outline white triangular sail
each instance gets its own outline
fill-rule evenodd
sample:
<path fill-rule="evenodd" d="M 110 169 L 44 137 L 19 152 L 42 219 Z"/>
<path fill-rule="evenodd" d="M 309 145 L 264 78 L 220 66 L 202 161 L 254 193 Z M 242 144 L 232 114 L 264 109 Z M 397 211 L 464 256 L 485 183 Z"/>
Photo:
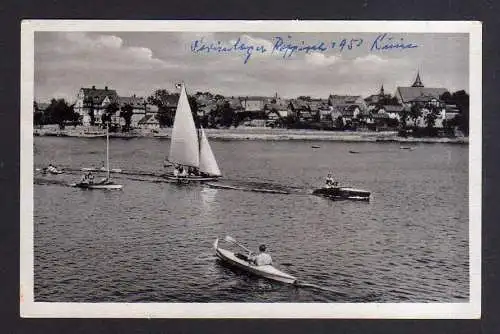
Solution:
<path fill-rule="evenodd" d="M 179 99 L 175 116 L 171 139 L 170 150 L 168 160 L 171 162 L 187 166 L 199 167 L 199 145 L 197 132 L 184 85 L 182 85 Z"/>
<path fill-rule="evenodd" d="M 202 127 L 201 130 L 200 154 L 200 163 L 199 168 L 201 172 L 206 173 L 212 176 L 220 176 L 222 175 L 217 163 L 214 155 L 207 138 Z"/>

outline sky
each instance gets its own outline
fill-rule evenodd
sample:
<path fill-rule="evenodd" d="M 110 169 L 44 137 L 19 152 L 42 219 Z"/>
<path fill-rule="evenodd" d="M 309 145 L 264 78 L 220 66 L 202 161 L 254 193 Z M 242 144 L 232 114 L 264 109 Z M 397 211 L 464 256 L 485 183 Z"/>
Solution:
<path fill-rule="evenodd" d="M 79 88 L 90 87 L 115 89 L 120 96 L 150 96 L 157 88 L 175 91 L 174 84 L 183 81 L 186 85 L 188 92 L 206 91 L 227 96 L 273 96 L 276 92 L 280 97 L 289 98 L 305 95 L 326 99 L 330 94 L 368 95 L 377 94 L 382 83 L 386 93 L 394 94 L 397 86 L 408 86 L 412 84 L 418 71 L 425 87 L 444 87 L 452 92 L 461 89 L 469 91 L 469 42 L 467 34 L 420 33 L 404 34 L 394 33 L 388 34 L 379 46 L 389 39 L 418 47 L 381 50 L 371 48 L 379 33 L 304 33 L 206 32 L 56 32 L 35 32 L 34 63 L 35 101 L 46 102 L 53 98 L 64 98 L 69 101 L 75 101 Z M 238 39 L 247 46 L 264 48 L 265 52 L 254 50 L 245 64 L 246 51 L 207 52 L 199 47 L 212 43 L 231 48 Z M 286 44 L 316 46 L 323 42 L 326 50 L 297 51 L 289 57 L 274 47 L 280 38 Z M 349 43 L 352 39 L 356 39 L 351 49 L 339 47 L 343 38 Z M 195 40 L 204 40 L 198 43 L 197 52 L 193 52 L 192 45 Z"/>

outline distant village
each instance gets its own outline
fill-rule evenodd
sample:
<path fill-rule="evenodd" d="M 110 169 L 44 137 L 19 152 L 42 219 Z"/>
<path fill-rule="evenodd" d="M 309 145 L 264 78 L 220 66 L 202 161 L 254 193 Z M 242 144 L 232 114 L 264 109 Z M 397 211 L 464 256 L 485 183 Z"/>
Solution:
<path fill-rule="evenodd" d="M 331 94 L 326 98 L 312 98 L 308 96 L 301 96 L 291 99 L 285 99 L 276 94 L 272 96 L 236 96 L 227 97 L 206 92 L 188 92 L 190 105 L 197 123 L 207 128 L 226 128 L 238 126 L 330 130 L 335 131 L 398 131 L 401 135 L 468 136 L 469 95 L 464 91 L 451 92 L 443 87 L 425 87 L 418 72 L 416 78 L 406 87 L 397 87 L 395 94 L 387 94 L 383 86 L 374 87 L 374 94 L 366 97 L 359 95 L 341 95 Z M 88 128 L 102 127 L 104 123 L 111 124 L 111 131 L 121 131 L 126 132 L 140 129 L 154 132 L 159 128 L 172 126 L 179 94 L 162 89 L 156 91 L 149 97 L 132 96 L 128 97 L 119 96 L 117 91 L 108 87 L 100 88 L 93 86 L 78 90 L 76 101 L 72 104 L 66 101 L 53 99 L 50 103 L 34 102 L 34 122 L 35 128 L 50 124 L 59 124 L 60 128 L 67 126 L 81 126 Z"/>

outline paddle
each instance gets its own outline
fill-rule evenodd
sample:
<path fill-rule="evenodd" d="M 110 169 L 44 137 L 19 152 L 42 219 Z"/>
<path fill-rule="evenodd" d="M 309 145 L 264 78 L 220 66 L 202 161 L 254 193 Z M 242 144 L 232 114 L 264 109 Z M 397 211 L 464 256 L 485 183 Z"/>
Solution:
<path fill-rule="evenodd" d="M 226 236 L 224 240 L 231 243 L 235 244 L 242 248 L 246 250 L 247 252 L 251 253 L 253 252 L 238 242 L 233 238 L 229 236 Z"/>

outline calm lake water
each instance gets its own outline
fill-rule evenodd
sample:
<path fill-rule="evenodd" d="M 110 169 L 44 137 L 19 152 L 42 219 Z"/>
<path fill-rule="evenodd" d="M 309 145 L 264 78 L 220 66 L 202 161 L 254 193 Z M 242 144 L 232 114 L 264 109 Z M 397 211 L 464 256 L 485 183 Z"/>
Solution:
<path fill-rule="evenodd" d="M 81 177 L 79 172 L 43 176 L 35 171 L 34 200 L 34 257 L 35 301 L 60 302 L 330 302 L 463 302 L 469 299 L 468 218 L 468 145 L 417 144 L 414 150 L 401 150 L 397 143 L 349 143 L 312 141 L 212 141 L 212 147 L 225 177 L 233 182 L 277 183 L 304 190 L 293 194 L 272 194 L 212 188 L 202 185 L 181 186 L 162 182 L 151 182 L 129 175 L 118 176 L 115 180 L 125 187 L 120 191 L 83 190 L 67 186 Z M 212 242 L 228 234 L 253 249 L 265 242 L 277 267 L 307 282 L 325 287 L 332 291 L 295 287 L 247 276 L 222 266 L 215 259 Z M 99 139 L 35 137 L 35 167 L 44 167 L 50 162 L 66 168 L 100 166 L 105 158 L 105 140 Z M 111 167 L 125 170 L 160 172 L 169 148 L 169 139 L 136 138 L 111 140 Z M 372 190 L 371 202 L 331 201 L 306 194 L 314 188 L 322 186 L 324 178 L 330 170 L 342 184 Z M 238 250 L 225 242 L 220 244 L 226 248 Z"/>

